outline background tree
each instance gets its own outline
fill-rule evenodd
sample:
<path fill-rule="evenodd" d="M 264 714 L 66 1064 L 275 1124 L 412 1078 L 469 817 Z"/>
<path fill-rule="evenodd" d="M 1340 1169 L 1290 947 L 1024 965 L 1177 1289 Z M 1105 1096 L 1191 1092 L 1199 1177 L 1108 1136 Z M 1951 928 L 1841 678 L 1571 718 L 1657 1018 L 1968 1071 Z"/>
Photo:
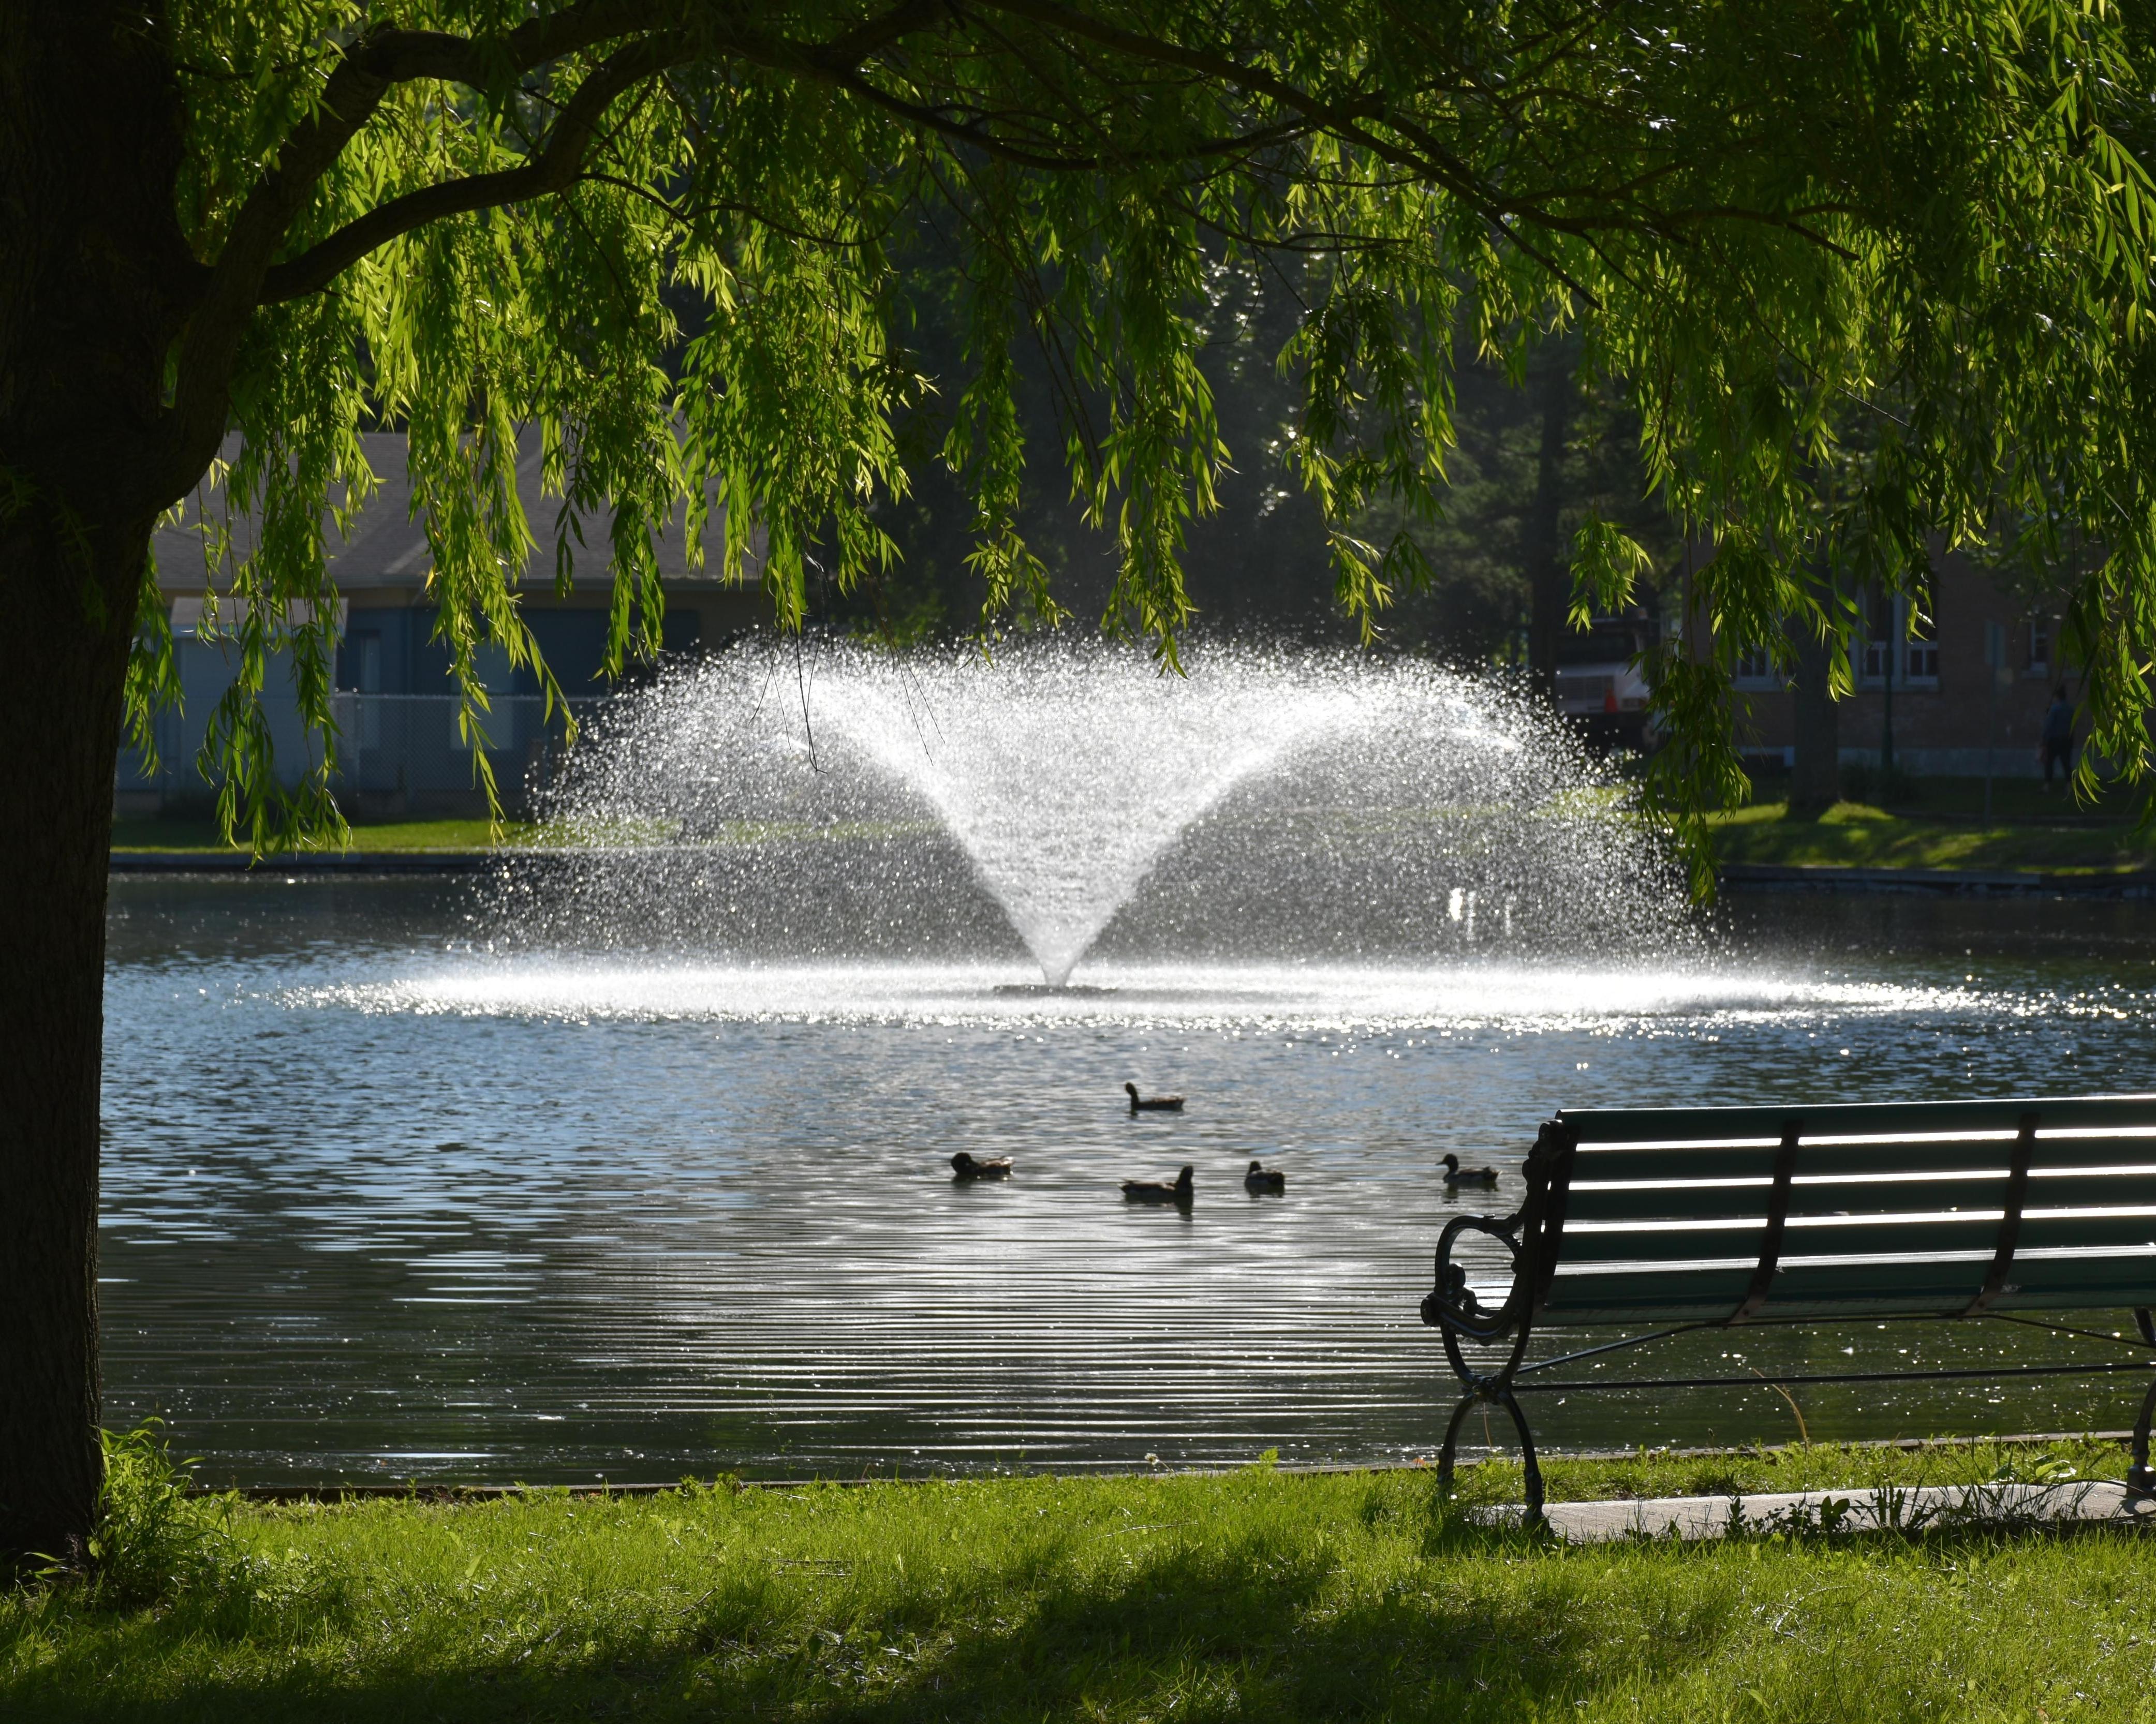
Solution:
<path fill-rule="evenodd" d="M 485 719 L 475 649 L 536 663 L 516 599 L 523 570 L 602 544 L 617 573 L 613 655 L 658 639 L 654 533 L 678 505 L 697 536 L 724 511 L 724 562 L 737 572 L 752 524 L 778 615 L 799 618 L 812 557 L 843 588 L 892 554 L 876 505 L 906 484 L 897 420 L 935 387 L 989 606 L 1053 610 L 1048 567 L 1026 540 L 1018 349 L 1039 341 L 1063 390 L 1100 403 L 1063 441 L 1069 482 L 1116 550 L 1106 614 L 1172 661 L 1190 608 L 1178 569 L 1192 521 L 1215 507 L 1228 453 L 1204 366 L 1209 269 L 1286 259 L 1309 283 L 1281 355 L 1301 395 L 1286 463 L 1317 512 L 1341 605 L 1363 618 L 1420 567 L 1414 540 L 1357 531 L 1381 499 L 1424 518 L 1450 428 L 1455 332 L 1518 363 L 1541 331 L 1576 329 L 1586 372 L 1621 380 L 1640 417 L 1645 468 L 1683 521 L 1720 543 L 1691 591 L 1727 644 L 1846 628 L 1809 577 L 1813 472 L 1851 413 L 1876 439 L 1853 511 L 1890 581 L 2048 486 L 2107 546 L 2074 599 L 2100 747 L 2130 767 L 2143 759 L 2142 670 L 2156 654 L 2156 505 L 2147 392 L 2147 18 L 2099 0 L 1806 0 L 1743 8 L 1684 0 L 1194 4 L 1180 0 L 0 0 L 0 625 L 19 649 L 0 696 L 15 772 L 0 815 L 0 1548 L 62 1551 L 86 1535 L 97 1488 L 95 1255 L 104 876 L 117 742 L 169 688 L 169 643 L 147 553 L 159 515 L 210 479 L 261 526 L 220 601 L 242 672 L 214 726 L 232 818 L 261 843 L 329 824 L 333 747 L 290 807 L 280 803 L 254 694 L 274 646 L 288 646 L 301 705 L 326 731 L 333 618 L 321 551 L 326 508 L 366 496 L 362 423 L 400 423 L 433 554 L 437 616 L 475 725 Z M 1659 797 L 1680 808 L 1743 788 L 1727 736 L 1727 664 L 1666 664 Z M 960 363 L 932 379 L 901 353 L 900 324 L 927 216 L 958 244 Z M 1592 602 L 1620 603 L 1648 557 L 1615 522 L 1590 516 L 1572 541 Z M 510 479 L 519 427 L 538 427 L 560 514 L 527 522 Z"/>

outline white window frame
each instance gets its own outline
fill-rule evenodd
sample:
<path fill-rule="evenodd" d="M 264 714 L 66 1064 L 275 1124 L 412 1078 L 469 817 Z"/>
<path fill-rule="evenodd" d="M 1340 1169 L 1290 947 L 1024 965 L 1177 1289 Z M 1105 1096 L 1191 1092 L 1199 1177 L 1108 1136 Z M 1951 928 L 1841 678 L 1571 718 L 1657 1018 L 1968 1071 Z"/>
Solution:
<path fill-rule="evenodd" d="M 2032 680 L 2049 680 L 2051 675 L 2056 627 L 2053 618 L 2030 616 L 2026 623 L 2024 675 Z M 2039 656 L 2039 643 L 2042 652 Z"/>
<path fill-rule="evenodd" d="M 1864 632 L 1858 659 L 1858 686 L 1861 689 L 1883 689 L 1886 685 L 1886 667 L 1894 665 L 1893 689 L 1935 691 L 1939 685 L 1940 654 L 1934 618 L 1928 634 L 1913 636 L 1909 634 L 1912 615 L 1906 594 L 1892 594 L 1887 636 L 1883 639 L 1873 634 L 1875 606 L 1867 601 L 1863 618 Z"/>
<path fill-rule="evenodd" d="M 1740 690 L 1779 691 L 1786 687 L 1786 679 L 1775 665 L 1770 649 L 1763 644 L 1744 647 L 1738 654 L 1732 676 L 1733 685 Z"/>

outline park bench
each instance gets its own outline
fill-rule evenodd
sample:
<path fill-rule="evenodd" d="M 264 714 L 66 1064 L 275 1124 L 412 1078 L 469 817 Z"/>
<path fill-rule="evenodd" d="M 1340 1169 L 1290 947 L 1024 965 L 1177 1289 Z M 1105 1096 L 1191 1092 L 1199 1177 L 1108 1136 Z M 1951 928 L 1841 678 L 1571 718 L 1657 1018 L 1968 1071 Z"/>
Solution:
<path fill-rule="evenodd" d="M 1462 1419 L 1475 1405 L 1503 1407 L 1517 1427 L 1524 1457 L 1528 1521 L 1541 1518 L 1543 1485 L 1522 1393 L 1760 1386 L 1761 1376 L 1557 1380 L 1564 1366 L 1701 1329 L 1748 1325 L 1976 1318 L 2021 1323 L 2127 1347 L 2133 1356 L 2115 1362 L 1779 1375 L 1775 1384 L 2148 1372 L 2156 1358 L 2156 1095 L 2030 1101 L 1562 1111 L 1543 1126 L 1525 1166 L 1525 1202 L 1509 1217 L 1462 1214 L 1447 1222 L 1435 1250 L 1435 1287 L 1421 1303 L 1466 1392 L 1449 1423 L 1440 1460 L 1440 1488 L 1449 1488 Z M 1540 1329 L 1637 1330 L 1608 1342 L 1528 1362 L 1529 1338 Z M 2138 1335 L 2123 1337 L 2050 1321 L 2060 1312 L 2133 1307 Z M 2150 1492 L 2149 1438 L 2156 1383 L 2150 1383 L 2133 1434 L 2130 1491 Z M 1509 1255 L 1509 1275 L 1487 1246 L 1473 1280 L 1455 1248 L 1471 1234 L 1496 1241 Z"/>

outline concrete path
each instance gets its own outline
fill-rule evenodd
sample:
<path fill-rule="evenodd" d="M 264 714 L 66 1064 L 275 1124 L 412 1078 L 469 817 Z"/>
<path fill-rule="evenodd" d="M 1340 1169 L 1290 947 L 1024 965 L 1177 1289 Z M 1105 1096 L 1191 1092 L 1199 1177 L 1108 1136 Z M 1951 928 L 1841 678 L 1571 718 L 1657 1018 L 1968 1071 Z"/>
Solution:
<path fill-rule="evenodd" d="M 2156 895 L 2156 870 L 2141 870 L 2066 874 L 2015 870 L 1955 870 L 1909 867 L 1861 867 L 1829 864 L 1729 864 L 1717 870 L 1722 885 L 1735 889 L 1843 892 L 1887 892 L 1982 895 L 2030 895 L 2138 899 Z"/>
<path fill-rule="evenodd" d="M 1569 1542 L 1591 1542 L 1640 1537 L 1694 1540 L 1795 1531 L 1868 1532 L 1887 1527 L 1908 1531 L 1974 1525 L 2014 1526 L 2069 1522 L 2156 1527 L 2156 1498 L 2129 1496 L 2118 1482 L 2076 1481 L 2051 1485 L 2004 1484 L 1973 1486 L 1927 1486 L 1874 1491 L 1847 1490 L 1549 1504 L 1545 1513 L 1551 1532 Z M 1519 1506 L 1486 1511 L 1491 1523 L 1517 1523 L 1523 1511 Z"/>

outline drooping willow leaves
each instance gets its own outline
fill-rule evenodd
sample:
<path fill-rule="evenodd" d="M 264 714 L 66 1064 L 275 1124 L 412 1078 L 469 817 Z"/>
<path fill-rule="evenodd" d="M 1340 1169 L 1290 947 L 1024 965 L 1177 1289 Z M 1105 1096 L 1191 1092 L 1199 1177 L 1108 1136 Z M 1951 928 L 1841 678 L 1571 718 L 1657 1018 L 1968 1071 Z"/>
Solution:
<path fill-rule="evenodd" d="M 1455 363 L 1473 351 L 1515 362 L 1557 331 L 1636 406 L 1650 475 L 1685 530 L 1717 546 L 1686 587 L 1713 649 L 1671 649 L 1656 678 L 1669 748 L 1654 793 L 1680 815 L 1742 787 L 1728 740 L 1735 654 L 1824 636 L 1845 692 L 1854 591 L 1879 582 L 1925 603 L 1930 559 L 1948 546 L 2069 531 L 2092 547 L 2071 611 L 2102 755 L 2131 772 L 2146 765 L 2144 674 L 2156 652 L 2156 459 L 2148 418 L 2151 59 L 2145 10 L 2096 0 L 1717 3 L 1188 3 L 1188 0 L 816 0 L 739 8 L 690 0 L 424 1 L 177 0 L 162 23 L 188 131 L 180 213 L 205 285 L 171 370 L 180 435 L 165 500 L 192 490 L 228 431 L 240 434 L 223 504 L 261 521 L 252 552 L 213 541 L 242 670 L 208 750 L 258 845 L 331 821 L 332 606 L 322 532 L 368 493 L 362 428 L 403 427 L 434 560 L 432 596 L 475 736 L 486 721 L 475 655 L 488 641 L 536 667 L 517 586 L 603 554 L 615 573 L 610 664 L 657 647 L 656 532 L 711 533 L 728 573 L 757 566 L 781 620 L 798 621 L 811 569 L 851 583 L 893 555 L 875 509 L 908 485 L 893 419 L 932 394 L 950 420 L 942 454 L 968 489 L 990 603 L 1055 613 L 1045 568 L 1019 534 L 1018 350 L 1036 343 L 1060 400 L 1070 485 L 1121 550 L 1107 618 L 1172 660 L 1189 614 L 1178 565 L 1186 527 L 1229 459 L 1199 358 L 1211 310 L 1240 275 L 1293 297 L 1298 325 L 1279 358 L 1301 391 L 1291 467 L 1327 516 L 1340 603 L 1374 627 L 1389 591 L 1418 574 L 1412 541 L 1368 541 L 1358 527 L 1440 507 Z M 280 644 L 325 747 L 301 796 L 279 798 L 254 697 Z M 957 280 L 967 370 L 920 375 L 904 339 L 921 295 Z M 1615 604 L 1641 577 L 1640 548 L 1598 520 L 1574 547 L 1583 596 Z M 539 437 L 558 511 L 527 521 L 513 484 L 519 437 Z M 169 690 L 167 635 L 152 621 L 131 685 L 139 715 Z"/>

